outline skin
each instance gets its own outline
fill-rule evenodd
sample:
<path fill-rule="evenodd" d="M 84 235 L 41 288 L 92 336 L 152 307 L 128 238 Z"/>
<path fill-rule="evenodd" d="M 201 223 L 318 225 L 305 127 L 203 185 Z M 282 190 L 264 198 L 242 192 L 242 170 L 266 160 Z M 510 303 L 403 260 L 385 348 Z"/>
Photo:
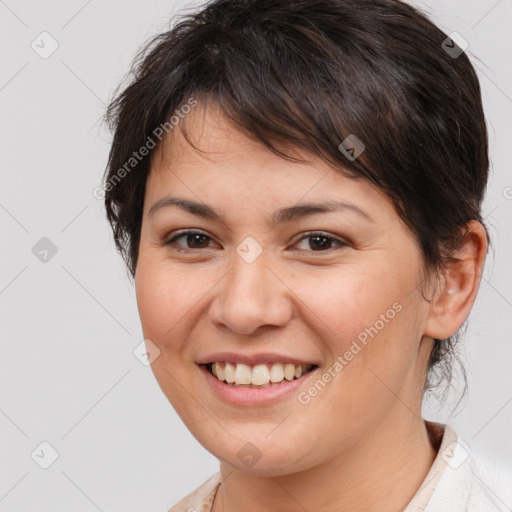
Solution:
<path fill-rule="evenodd" d="M 286 161 L 238 131 L 226 121 L 214 103 L 204 110 L 200 103 L 184 120 L 194 144 L 205 153 L 195 151 L 175 128 L 154 153 L 146 186 L 139 256 L 135 280 L 137 301 L 144 336 L 161 350 L 151 367 L 163 392 L 195 438 L 219 460 L 223 480 L 213 506 L 213 511 L 303 511 L 332 512 L 341 510 L 395 512 L 404 508 L 422 483 L 436 455 L 421 415 L 422 388 L 433 339 L 452 336 L 468 315 L 476 295 L 488 244 L 482 224 L 472 221 L 454 263 L 437 286 L 425 271 L 418 242 L 396 213 L 389 198 L 368 181 L 350 179 L 319 159 L 296 150 L 293 154 L 309 159 L 307 164 Z M 366 328 L 373 325 L 396 302 L 403 307 L 308 404 L 299 403 L 296 393 L 274 405 L 246 407 L 225 403 L 210 389 L 194 361 L 217 350 L 243 353 L 276 352 L 318 362 L 322 375 Z M 289 223 L 273 225 L 269 218 L 276 209 L 324 199 L 341 199 L 354 204 L 373 218 L 373 222 L 350 210 L 313 214 Z M 224 222 L 200 218 L 175 206 L 161 209 L 149 217 L 149 208 L 158 200 L 169 195 L 207 203 L 222 213 Z M 249 235 L 257 240 L 264 252 L 250 265 L 237 254 L 236 247 Z M 236 454 L 249 441 L 262 453 L 259 462 L 248 468 Z M 183 229 L 198 229 L 207 236 L 199 241 L 183 236 L 171 246 L 164 243 Z M 324 231 L 332 240 L 322 249 L 306 234 L 310 231 Z"/>

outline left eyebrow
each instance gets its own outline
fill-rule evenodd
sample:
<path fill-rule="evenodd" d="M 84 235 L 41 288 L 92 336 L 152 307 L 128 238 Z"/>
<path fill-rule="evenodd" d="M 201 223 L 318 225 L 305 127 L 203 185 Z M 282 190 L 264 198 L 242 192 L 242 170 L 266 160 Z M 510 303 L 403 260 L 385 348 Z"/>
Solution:
<path fill-rule="evenodd" d="M 343 211 L 355 213 L 364 218 L 370 222 L 375 222 L 375 220 L 366 212 L 354 204 L 345 201 L 335 200 L 331 200 L 314 203 L 303 203 L 290 207 L 284 208 L 275 212 L 273 216 L 274 223 L 278 224 L 292 221 L 307 216 L 318 213 L 325 213 Z"/>
<path fill-rule="evenodd" d="M 303 203 L 275 211 L 272 218 L 274 224 L 287 223 L 313 214 L 343 211 L 355 213 L 370 222 L 376 221 L 366 212 L 354 204 L 345 201 L 335 200 L 326 201 L 311 203 Z M 167 207 L 176 206 L 194 215 L 213 220 L 219 221 L 225 223 L 222 214 L 212 207 L 206 204 L 187 199 L 174 197 L 164 197 L 153 204 L 149 209 L 148 216 L 152 216 L 156 211 Z"/>

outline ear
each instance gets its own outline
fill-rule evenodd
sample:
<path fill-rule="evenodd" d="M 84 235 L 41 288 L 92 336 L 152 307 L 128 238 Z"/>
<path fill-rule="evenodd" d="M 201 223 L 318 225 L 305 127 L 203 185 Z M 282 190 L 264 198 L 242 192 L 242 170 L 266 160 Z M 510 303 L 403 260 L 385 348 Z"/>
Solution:
<path fill-rule="evenodd" d="M 453 335 L 462 324 L 469 314 L 476 297 L 479 286 L 487 251 L 488 241 L 484 226 L 476 220 L 472 220 L 465 226 L 466 232 L 453 255 L 454 261 L 449 264 L 432 300 L 424 334 L 434 339 L 445 339 Z M 461 234 L 465 233 L 463 228 Z"/>

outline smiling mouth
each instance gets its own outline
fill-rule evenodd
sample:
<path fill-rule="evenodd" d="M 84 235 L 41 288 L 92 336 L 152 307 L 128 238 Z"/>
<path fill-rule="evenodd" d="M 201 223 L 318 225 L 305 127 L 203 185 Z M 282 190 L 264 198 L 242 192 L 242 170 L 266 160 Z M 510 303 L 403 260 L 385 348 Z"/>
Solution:
<path fill-rule="evenodd" d="M 226 362 L 211 362 L 203 365 L 211 375 L 224 384 L 234 387 L 259 388 L 264 388 L 282 385 L 284 383 L 300 379 L 318 367 L 318 365 L 296 365 L 292 363 L 285 364 L 279 363 L 268 363 L 251 366 L 249 365 Z"/>

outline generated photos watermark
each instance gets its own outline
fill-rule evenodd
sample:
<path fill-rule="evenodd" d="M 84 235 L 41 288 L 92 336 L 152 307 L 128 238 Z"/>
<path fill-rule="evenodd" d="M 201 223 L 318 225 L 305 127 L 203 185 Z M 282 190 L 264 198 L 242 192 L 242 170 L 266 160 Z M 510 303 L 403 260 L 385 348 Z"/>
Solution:
<path fill-rule="evenodd" d="M 349 347 L 343 354 L 338 355 L 335 362 L 305 391 L 299 392 L 298 399 L 299 403 L 306 405 L 310 403 L 311 399 L 318 395 L 325 387 L 330 382 L 341 372 L 368 343 L 372 339 L 400 312 L 402 311 L 403 307 L 399 302 L 395 302 L 385 313 L 380 314 L 379 319 L 371 326 L 366 328 L 358 334 Z"/>
<path fill-rule="evenodd" d="M 149 154 L 151 150 L 155 148 L 158 142 L 155 139 L 159 141 L 173 129 L 198 103 L 195 98 L 191 97 L 180 108 L 175 111 L 168 121 L 162 123 L 153 130 L 152 135 L 148 136 L 145 142 L 138 150 L 133 152 L 131 157 L 117 171 L 114 175 L 110 176 L 105 185 L 93 189 L 93 196 L 97 199 L 104 199 L 107 191 L 108 193 Z"/>

